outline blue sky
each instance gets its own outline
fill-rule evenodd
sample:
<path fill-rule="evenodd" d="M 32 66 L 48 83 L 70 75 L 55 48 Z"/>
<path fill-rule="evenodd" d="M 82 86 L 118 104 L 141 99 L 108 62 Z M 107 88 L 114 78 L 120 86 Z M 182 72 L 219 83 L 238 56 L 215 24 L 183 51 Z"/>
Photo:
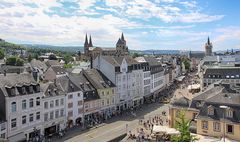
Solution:
<path fill-rule="evenodd" d="M 33 0 L 0 0 L 0 37 L 8 41 L 16 43 L 46 44 L 55 45 L 67 45 L 82 46 L 84 41 L 85 33 L 92 34 L 93 44 L 97 46 L 110 47 L 114 47 L 117 40 L 123 31 L 127 42 L 130 49 L 146 50 L 147 49 L 158 49 L 197 50 L 204 50 L 204 45 L 209 35 L 213 45 L 213 50 L 240 49 L 240 20 L 239 16 L 240 12 L 239 6 L 240 2 L 239 0 L 176 0 Z"/>

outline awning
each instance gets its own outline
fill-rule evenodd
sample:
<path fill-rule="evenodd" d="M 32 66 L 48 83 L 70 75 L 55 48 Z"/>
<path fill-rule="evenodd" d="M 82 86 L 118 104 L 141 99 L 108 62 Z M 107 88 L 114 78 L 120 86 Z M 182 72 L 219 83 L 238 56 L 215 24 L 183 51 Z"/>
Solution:
<path fill-rule="evenodd" d="M 185 77 L 186 76 L 181 76 L 177 78 L 176 79 L 176 80 L 181 82 Z"/>
<path fill-rule="evenodd" d="M 194 85 L 189 85 L 188 88 L 188 90 L 193 90 L 200 89 L 200 84 L 192 84 Z"/>
<path fill-rule="evenodd" d="M 180 134 L 180 132 L 173 128 L 170 128 L 166 126 L 160 126 L 154 125 L 153 128 L 153 132 L 156 133 L 165 133 L 171 135 L 176 135 Z"/>
<path fill-rule="evenodd" d="M 8 138 L 9 142 L 18 142 L 26 140 L 25 134 L 22 132 L 20 133 L 19 133 L 15 135 Z"/>

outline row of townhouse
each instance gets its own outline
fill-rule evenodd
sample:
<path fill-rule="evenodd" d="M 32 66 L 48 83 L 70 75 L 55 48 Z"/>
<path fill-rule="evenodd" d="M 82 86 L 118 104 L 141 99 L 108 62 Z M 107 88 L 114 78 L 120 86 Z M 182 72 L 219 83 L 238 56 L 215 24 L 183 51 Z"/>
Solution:
<path fill-rule="evenodd" d="M 90 127 L 110 118 L 120 111 L 138 106 L 148 99 L 154 99 L 164 87 L 168 85 L 173 79 L 173 75 L 174 69 L 163 67 L 160 62 L 153 57 L 144 57 L 144 61 L 138 60 L 128 56 L 98 56 L 92 63 L 93 68 L 80 71 L 79 73 L 72 73 L 67 71 L 56 61 L 50 60 L 46 62 L 42 62 L 37 60 L 33 60 L 28 67 L 31 71 L 14 72 L 10 73 L 7 71 L 0 75 L 0 137 L 10 141 L 31 140 L 37 137 L 42 138 L 45 136 L 50 136 L 62 130 L 72 127 L 76 125 L 80 127 Z"/>
<path fill-rule="evenodd" d="M 99 70 L 111 80 L 116 86 L 116 92 L 117 110 L 120 111 L 137 106 L 150 99 L 151 100 L 157 97 L 161 96 L 161 90 L 168 86 L 170 82 L 173 82 L 174 78 L 180 75 L 180 66 L 176 63 L 172 69 L 167 66 L 163 67 L 160 61 L 154 57 L 139 57 L 134 59 L 129 56 L 98 56 L 93 62 L 93 67 Z"/>
<path fill-rule="evenodd" d="M 99 71 L 95 69 L 90 69 L 77 74 L 68 74 L 64 76 L 60 76 L 52 81 L 44 81 L 39 83 L 35 81 L 31 73 L 23 73 L 19 74 L 11 73 L 0 74 L 0 111 L 1 115 L 0 120 L 0 135 L 2 139 L 7 139 L 11 142 L 28 140 L 32 140 L 37 137 L 41 139 L 45 136 L 50 136 L 66 128 L 69 128 L 75 125 L 82 126 L 91 126 L 101 122 L 111 117 L 115 112 L 115 85 L 105 76 Z"/>

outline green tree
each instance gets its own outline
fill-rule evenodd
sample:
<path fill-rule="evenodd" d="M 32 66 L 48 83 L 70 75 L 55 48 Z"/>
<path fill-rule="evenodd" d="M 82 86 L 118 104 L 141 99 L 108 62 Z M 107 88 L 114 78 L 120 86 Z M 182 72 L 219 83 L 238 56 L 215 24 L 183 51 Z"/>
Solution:
<path fill-rule="evenodd" d="M 3 59 L 5 57 L 4 50 L 0 48 L 0 59 Z"/>
<path fill-rule="evenodd" d="M 13 56 L 8 58 L 7 57 L 6 64 L 6 65 L 19 66 L 23 66 L 24 62 L 24 60 L 15 56 Z"/>
<path fill-rule="evenodd" d="M 72 68 L 72 64 L 64 64 L 64 68 Z"/>
<path fill-rule="evenodd" d="M 32 60 L 32 55 L 30 53 L 28 56 L 28 62 L 31 62 Z"/>
<path fill-rule="evenodd" d="M 171 138 L 171 142 L 196 142 L 199 140 L 196 137 L 192 136 L 189 129 L 191 125 L 191 120 L 187 120 L 185 117 L 185 113 L 184 111 L 180 111 L 179 116 L 176 121 L 176 123 L 175 127 L 180 133 L 180 135 L 176 136 L 172 136 Z"/>
<path fill-rule="evenodd" d="M 24 60 L 20 58 L 17 58 L 16 61 L 16 66 L 23 66 L 24 64 Z"/>
<path fill-rule="evenodd" d="M 138 53 L 134 52 L 132 56 L 134 58 L 139 57 L 141 55 Z"/>
<path fill-rule="evenodd" d="M 190 69 L 190 61 L 189 60 L 184 58 L 182 61 L 185 66 L 185 69 L 188 70 Z"/>
<path fill-rule="evenodd" d="M 64 57 L 65 64 L 67 64 L 72 61 L 73 61 L 73 59 L 71 55 L 70 54 L 66 54 Z"/>
<path fill-rule="evenodd" d="M 6 65 L 10 65 L 15 66 L 17 58 L 18 57 L 12 56 L 10 57 L 8 57 L 6 61 Z"/>

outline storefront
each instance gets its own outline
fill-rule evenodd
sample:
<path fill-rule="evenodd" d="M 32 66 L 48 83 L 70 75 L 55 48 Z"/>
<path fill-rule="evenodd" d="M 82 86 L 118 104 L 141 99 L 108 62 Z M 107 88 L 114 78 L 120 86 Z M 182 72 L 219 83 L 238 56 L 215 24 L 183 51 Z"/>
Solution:
<path fill-rule="evenodd" d="M 44 129 L 44 135 L 47 136 L 51 136 L 55 134 L 59 131 L 59 125 L 54 125 L 49 127 L 48 127 Z"/>

